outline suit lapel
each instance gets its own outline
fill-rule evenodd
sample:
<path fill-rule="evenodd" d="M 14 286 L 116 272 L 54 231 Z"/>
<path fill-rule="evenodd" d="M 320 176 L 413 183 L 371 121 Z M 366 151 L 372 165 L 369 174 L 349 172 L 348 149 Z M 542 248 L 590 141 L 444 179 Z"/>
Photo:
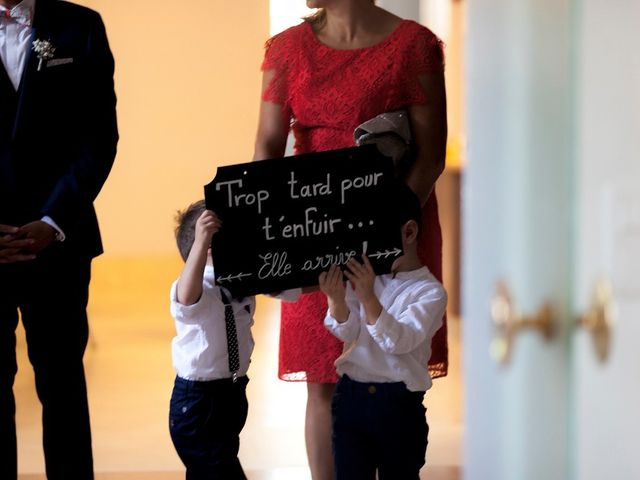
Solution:
<path fill-rule="evenodd" d="M 52 0 L 36 0 L 35 9 L 35 13 L 29 47 L 24 68 L 18 90 L 18 104 L 16 118 L 13 133 L 14 138 L 19 130 L 29 107 L 29 100 L 33 93 L 34 88 L 37 88 L 38 66 L 39 60 L 37 54 L 32 50 L 31 46 L 34 40 L 39 39 L 43 39 L 50 40 L 55 46 L 55 39 L 52 38 Z"/>

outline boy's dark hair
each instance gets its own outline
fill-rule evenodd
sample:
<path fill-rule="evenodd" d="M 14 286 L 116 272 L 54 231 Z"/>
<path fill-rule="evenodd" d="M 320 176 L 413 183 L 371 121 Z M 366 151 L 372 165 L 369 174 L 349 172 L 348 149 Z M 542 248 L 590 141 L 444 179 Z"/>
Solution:
<path fill-rule="evenodd" d="M 200 216 L 206 209 L 206 205 L 204 200 L 200 200 L 190 205 L 185 210 L 177 212 L 176 219 L 177 224 L 175 231 L 176 240 L 179 252 L 184 261 L 186 261 L 195 239 L 195 226 L 197 221 Z"/>
<path fill-rule="evenodd" d="M 396 181 L 391 187 L 390 203 L 394 211 L 393 214 L 398 220 L 401 226 L 410 220 L 413 220 L 417 223 L 419 232 L 422 227 L 422 208 L 418 197 L 408 185 L 402 181 Z"/>

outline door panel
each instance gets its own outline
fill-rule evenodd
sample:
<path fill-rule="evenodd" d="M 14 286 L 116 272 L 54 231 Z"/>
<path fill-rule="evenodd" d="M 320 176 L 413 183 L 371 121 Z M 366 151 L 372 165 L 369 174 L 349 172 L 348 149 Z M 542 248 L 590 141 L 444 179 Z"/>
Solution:
<path fill-rule="evenodd" d="M 463 335 L 465 352 L 466 396 L 465 478 L 475 480 L 567 480 L 567 443 L 568 353 L 562 323 L 566 321 L 570 303 L 571 180 L 572 176 L 571 149 L 571 2 L 547 0 L 487 0 L 468 3 L 467 74 L 468 161 L 463 189 L 464 215 L 464 284 Z M 510 365 L 498 366 L 488 355 L 493 332 L 489 306 L 498 280 L 504 280 L 511 290 L 516 307 L 525 314 L 533 314 L 548 300 L 554 304 L 558 326 L 556 338 L 546 343 L 538 333 L 525 331 L 515 339 L 513 355 Z"/>
<path fill-rule="evenodd" d="M 640 130 L 640 56 L 638 52 L 640 9 L 639 2 L 632 0 L 619 0 L 607 2 L 584 0 L 580 13 L 577 115 L 577 208 L 575 282 L 575 312 L 583 312 L 589 307 L 595 280 L 604 276 L 611 281 L 617 310 L 613 327 L 608 361 L 602 364 L 597 360 L 590 334 L 581 330 L 575 335 L 573 359 L 575 378 L 572 442 L 575 447 L 573 458 L 573 478 L 584 480 L 607 478 L 618 479 L 640 479 L 640 465 L 637 460 L 637 434 L 640 430 L 640 416 L 637 411 L 640 400 L 640 349 L 637 345 L 640 335 Z"/>
<path fill-rule="evenodd" d="M 640 44 L 640 2 L 629 0 L 518 1 L 492 0 L 469 3 L 467 49 L 468 164 L 463 186 L 464 218 L 463 276 L 466 397 L 465 478 L 476 480 L 557 480 L 640 479 L 636 436 L 640 428 L 640 349 L 637 345 L 640 334 L 640 213 Z M 555 339 L 547 344 L 532 331 L 516 337 L 510 365 L 499 367 L 486 354 L 493 334 L 489 318 L 489 305 L 497 280 L 507 281 L 517 309 L 531 315 L 547 300 L 555 304 L 558 329 Z M 605 363 L 598 360 L 590 333 L 576 330 L 576 318 L 588 311 L 595 282 L 602 277 L 611 280 L 616 307 L 609 356 Z"/>

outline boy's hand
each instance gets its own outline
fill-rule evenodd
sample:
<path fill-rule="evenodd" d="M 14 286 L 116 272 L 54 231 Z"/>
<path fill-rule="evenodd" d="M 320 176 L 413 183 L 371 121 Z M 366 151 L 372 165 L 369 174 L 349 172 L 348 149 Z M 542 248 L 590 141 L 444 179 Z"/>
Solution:
<path fill-rule="evenodd" d="M 327 296 L 330 314 L 334 318 L 340 323 L 347 322 L 349 315 L 349 310 L 345 299 L 346 291 L 343 279 L 343 274 L 341 270 L 337 265 L 333 264 L 328 271 L 322 272 L 319 276 L 319 289 Z"/>
<path fill-rule="evenodd" d="M 363 263 L 361 264 L 353 258 L 349 259 L 346 265 L 347 269 L 344 273 L 351 283 L 357 298 L 364 307 L 367 317 L 367 322 L 372 325 L 375 324 L 382 310 L 382 307 L 374 291 L 374 284 L 376 275 L 371 264 L 366 255 L 362 255 Z"/>
<path fill-rule="evenodd" d="M 221 223 L 217 216 L 213 211 L 205 210 L 196 221 L 195 230 L 195 238 L 177 285 L 177 291 L 176 293 L 178 302 L 184 305 L 191 305 L 196 303 L 201 296 L 202 292 L 203 273 L 207 262 L 209 249 L 211 245 L 212 236 L 220 229 Z"/>
<path fill-rule="evenodd" d="M 344 300 L 346 291 L 343 279 L 343 274 L 341 270 L 337 265 L 333 264 L 328 271 L 323 271 L 319 277 L 319 284 L 320 290 L 331 300 L 336 301 Z"/>
<path fill-rule="evenodd" d="M 362 255 L 363 263 L 361 264 L 353 258 L 349 259 L 346 264 L 347 270 L 345 271 L 345 275 L 352 284 L 355 293 L 359 301 L 364 304 L 372 298 L 370 297 L 375 297 L 374 289 L 375 273 L 371 264 L 366 255 Z"/>
<path fill-rule="evenodd" d="M 195 228 L 195 241 L 202 247 L 210 248 L 213 235 L 218 232 L 221 226 L 221 222 L 215 213 L 210 210 L 205 210 L 197 220 Z"/>

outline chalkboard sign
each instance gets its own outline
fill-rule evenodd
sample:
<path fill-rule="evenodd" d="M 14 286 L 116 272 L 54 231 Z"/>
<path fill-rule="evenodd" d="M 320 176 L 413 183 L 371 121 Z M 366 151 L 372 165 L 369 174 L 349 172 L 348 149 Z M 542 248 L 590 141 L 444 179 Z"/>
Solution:
<path fill-rule="evenodd" d="M 319 274 L 333 264 L 344 265 L 351 256 L 361 260 L 361 255 L 366 252 L 377 274 L 388 273 L 394 260 L 402 254 L 400 227 L 389 204 L 389 192 L 394 180 L 392 159 L 381 155 L 374 145 L 364 146 L 219 167 L 213 181 L 205 187 L 206 207 L 216 212 L 222 222 L 222 228 L 213 236 L 212 251 L 217 283 L 227 288 L 236 296 L 275 292 L 291 288 L 317 285 Z"/>

